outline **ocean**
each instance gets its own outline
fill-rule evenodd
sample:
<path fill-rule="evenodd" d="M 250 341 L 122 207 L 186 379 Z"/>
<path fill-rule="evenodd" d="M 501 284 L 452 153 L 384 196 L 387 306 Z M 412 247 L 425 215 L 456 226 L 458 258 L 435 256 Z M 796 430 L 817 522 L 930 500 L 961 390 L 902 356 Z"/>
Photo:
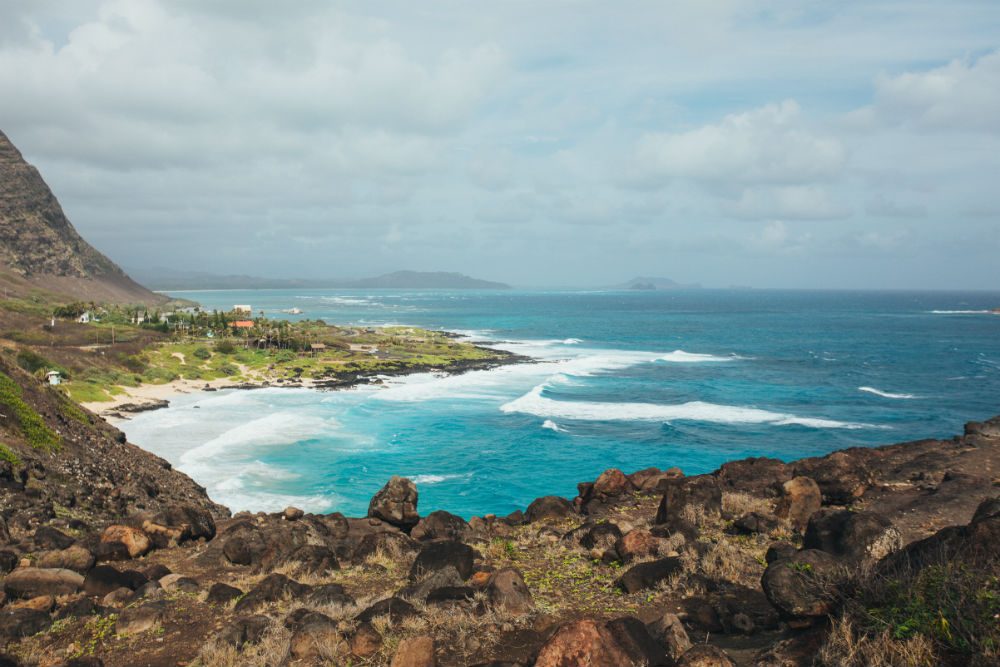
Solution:
<path fill-rule="evenodd" d="M 458 332 L 474 340 L 532 357 L 537 362 L 451 376 L 424 374 L 389 380 L 385 386 L 336 391 L 296 389 L 231 390 L 177 396 L 166 409 L 140 414 L 122 426 L 132 442 L 163 457 L 206 487 L 212 498 L 236 510 L 277 510 L 292 504 L 309 511 L 364 515 L 371 496 L 393 475 L 408 476 L 418 484 L 420 513 L 442 508 L 463 516 L 510 513 L 542 495 L 575 496 L 577 482 L 591 480 L 607 468 L 681 467 L 688 474 L 711 471 L 729 459 L 767 455 L 787 461 L 851 446 L 866 446 L 959 434 L 964 423 L 1000 414 L 1000 317 L 988 312 L 1000 305 L 1000 293 L 835 292 L 750 290 L 618 291 L 295 290 L 177 292 L 212 309 L 247 303 L 273 317 L 321 319 L 338 324 L 404 324 Z M 302 315 L 282 315 L 289 308 L 301 308 Z"/>

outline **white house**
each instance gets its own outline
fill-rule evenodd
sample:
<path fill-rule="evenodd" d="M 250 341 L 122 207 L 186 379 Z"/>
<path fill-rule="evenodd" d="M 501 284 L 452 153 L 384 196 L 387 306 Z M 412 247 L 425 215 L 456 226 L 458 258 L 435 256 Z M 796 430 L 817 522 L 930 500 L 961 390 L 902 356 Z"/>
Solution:
<path fill-rule="evenodd" d="M 47 378 L 50 385 L 59 385 L 61 382 L 61 375 L 59 371 L 51 370 L 46 375 Z"/>
<path fill-rule="evenodd" d="M 88 323 L 92 320 L 92 315 L 88 310 L 78 317 L 78 323 Z"/>
<path fill-rule="evenodd" d="M 233 306 L 232 310 L 237 313 L 241 313 L 252 314 L 252 310 L 251 305 L 245 304 L 238 304 Z"/>

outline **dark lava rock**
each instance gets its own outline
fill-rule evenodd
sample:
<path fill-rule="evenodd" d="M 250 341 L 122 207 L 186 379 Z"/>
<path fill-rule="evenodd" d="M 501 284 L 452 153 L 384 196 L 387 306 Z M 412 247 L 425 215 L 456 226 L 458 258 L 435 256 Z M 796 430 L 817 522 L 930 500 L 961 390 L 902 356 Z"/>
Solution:
<path fill-rule="evenodd" d="M 238 598 L 243 595 L 243 591 L 237 588 L 221 582 L 212 585 L 208 592 L 206 600 L 209 604 L 224 605 Z"/>
<path fill-rule="evenodd" d="M 546 520 L 557 520 L 570 516 L 574 513 L 572 503 L 567 499 L 557 496 L 545 496 L 536 499 L 529 505 L 526 511 L 527 522 L 530 523 Z"/>
<path fill-rule="evenodd" d="M 33 540 L 38 547 L 49 550 L 60 550 L 65 549 L 73 545 L 76 541 L 75 539 L 50 526 L 42 526 L 36 530 Z"/>
<path fill-rule="evenodd" d="M 371 500 L 369 505 L 368 516 L 380 519 L 392 525 L 405 529 L 409 529 L 416 525 L 420 518 L 417 512 L 418 494 L 416 486 L 411 480 L 394 475 L 386 484 Z"/>
<path fill-rule="evenodd" d="M 442 510 L 438 510 L 431 513 L 419 521 L 410 532 L 411 537 L 420 541 L 439 539 L 461 541 L 468 538 L 471 531 L 468 522 L 458 516 Z"/>
<path fill-rule="evenodd" d="M 149 580 L 145 576 L 135 570 L 120 571 L 109 565 L 98 565 L 88 572 L 85 578 L 83 586 L 84 591 L 87 595 L 102 597 L 120 588 L 126 588 L 135 591 Z"/>
<path fill-rule="evenodd" d="M 622 532 L 616 524 L 610 523 L 586 523 L 567 533 L 563 539 L 577 544 L 586 549 L 612 549 L 622 536 Z"/>
<path fill-rule="evenodd" d="M 426 602 L 430 604 L 461 601 L 469 601 L 474 598 L 476 591 L 474 588 L 467 586 L 445 586 L 436 588 L 429 592 L 426 598 Z"/>
<path fill-rule="evenodd" d="M 261 582 L 244 596 L 236 605 L 235 611 L 239 613 L 251 611 L 265 604 L 279 601 L 287 597 L 294 598 L 301 598 L 310 592 L 311 588 L 307 585 L 301 584 L 281 574 L 274 573 L 264 578 Z"/>
<path fill-rule="evenodd" d="M 694 646 L 683 654 L 676 664 L 676 667 L 735 667 L 736 664 L 723 649 L 709 644 L 699 644 Z"/>
<path fill-rule="evenodd" d="M 339 562 L 332 550 L 327 547 L 319 545 L 305 545 L 295 550 L 287 559 L 287 562 L 298 563 L 303 571 L 312 574 L 322 575 L 334 570 L 340 570 Z"/>
<path fill-rule="evenodd" d="M 834 605 L 834 593 L 841 575 L 837 558 L 824 551 L 810 549 L 798 552 L 790 558 L 774 561 L 766 569 L 761 582 L 764 592 L 768 599 L 786 618 L 808 618 L 823 617 L 830 613 Z"/>
<path fill-rule="evenodd" d="M 732 527 L 732 532 L 736 534 L 742 534 L 747 535 L 763 533 L 768 534 L 778 529 L 782 524 L 781 520 L 772 515 L 755 512 L 750 512 L 743 515 L 734 521 Z"/>
<path fill-rule="evenodd" d="M 265 633 L 270 626 L 271 620 L 267 616 L 257 615 L 256 616 L 242 617 L 236 619 L 221 630 L 219 634 L 215 636 L 215 641 L 220 644 L 229 645 L 239 649 L 245 646 L 259 643 Z"/>
<path fill-rule="evenodd" d="M 791 471 L 788 465 L 778 459 L 762 457 L 753 457 L 724 463 L 714 475 L 725 490 L 750 493 L 754 495 L 776 495 L 776 487 L 780 485 L 791 478 Z"/>
<path fill-rule="evenodd" d="M 142 570 L 143 575 L 147 577 L 151 581 L 157 581 L 172 573 L 170 569 L 164 565 L 160 564 L 154 564 Z"/>
<path fill-rule="evenodd" d="M 339 584 L 331 583 L 316 586 L 311 590 L 307 596 L 308 601 L 313 604 L 318 605 L 331 606 L 335 605 L 344 606 L 352 606 L 355 602 L 353 597 L 347 594 L 343 586 Z"/>
<path fill-rule="evenodd" d="M 874 512 L 863 511 L 857 512 L 846 510 L 822 510 L 812 515 L 808 523 L 803 540 L 803 549 L 817 549 L 855 562 L 868 559 L 879 560 L 902 547 L 900 533 L 887 518 Z"/>
<path fill-rule="evenodd" d="M 681 571 L 683 566 L 679 557 L 668 557 L 662 559 L 638 564 L 630 568 L 615 582 L 617 586 L 628 593 L 632 593 L 649 588 L 655 587 L 658 583 Z"/>
<path fill-rule="evenodd" d="M 685 522 L 683 514 L 686 507 L 691 506 L 697 511 L 703 512 L 707 515 L 717 517 L 721 515 L 721 504 L 722 494 L 719 482 L 716 478 L 709 476 L 694 477 L 671 480 L 665 485 L 664 494 L 657 511 L 655 523 L 660 525 L 675 526 Z"/>
<path fill-rule="evenodd" d="M 486 586 L 486 592 L 491 603 L 514 615 L 520 615 L 529 612 L 534 606 L 533 596 L 528 588 L 520 571 L 515 568 L 504 568 L 492 574 Z"/>
<path fill-rule="evenodd" d="M 360 623 L 370 622 L 375 618 L 381 616 L 388 616 L 390 620 L 393 624 L 398 624 L 408 618 L 419 615 L 417 611 L 411 604 L 400 598 L 393 597 L 375 603 L 357 615 L 354 619 Z"/>
<path fill-rule="evenodd" d="M 780 541 L 773 543 L 769 546 L 765 556 L 765 561 L 769 564 L 777 560 L 790 558 L 799 550 L 793 543 Z"/>
<path fill-rule="evenodd" d="M 356 546 L 351 557 L 356 562 L 361 562 L 378 552 L 405 554 L 415 553 L 420 550 L 420 543 L 405 534 L 396 532 L 378 532 L 365 535 Z"/>
<path fill-rule="evenodd" d="M 8 550 L 0 551 L 0 574 L 5 574 L 17 568 L 20 558 L 17 553 Z"/>
<path fill-rule="evenodd" d="M 441 541 L 426 544 L 417 556 L 410 570 L 410 581 L 418 581 L 428 574 L 450 566 L 456 569 L 464 582 L 472 575 L 475 553 L 472 547 L 462 543 L 453 541 Z"/>
<path fill-rule="evenodd" d="M 2 609 L 0 613 L 0 640 L 10 641 L 28 637 L 48 629 L 53 621 L 47 612 L 29 609 Z"/>

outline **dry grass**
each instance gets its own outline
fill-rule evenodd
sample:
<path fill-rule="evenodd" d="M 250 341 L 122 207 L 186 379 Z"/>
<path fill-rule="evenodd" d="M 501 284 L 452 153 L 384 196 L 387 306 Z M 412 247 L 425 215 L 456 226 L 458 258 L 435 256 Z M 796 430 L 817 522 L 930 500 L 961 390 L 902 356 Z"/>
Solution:
<path fill-rule="evenodd" d="M 261 642 L 257 644 L 245 646 L 238 650 L 234 646 L 209 642 L 204 646 L 192 667 L 272 667 L 276 665 L 283 664 L 288 654 L 291 633 L 281 623 L 274 622 L 265 634 Z"/>
<path fill-rule="evenodd" d="M 733 492 L 724 492 L 722 495 L 722 513 L 737 517 L 751 512 L 755 512 L 763 514 L 773 514 L 774 510 L 774 501 L 745 493 Z"/>
<path fill-rule="evenodd" d="M 941 664 L 931 641 L 923 635 L 918 635 L 902 640 L 894 639 L 888 630 L 873 636 L 856 632 L 850 620 L 845 617 L 833 621 L 827 640 L 817 656 L 819 663 L 827 667 L 936 667 Z"/>

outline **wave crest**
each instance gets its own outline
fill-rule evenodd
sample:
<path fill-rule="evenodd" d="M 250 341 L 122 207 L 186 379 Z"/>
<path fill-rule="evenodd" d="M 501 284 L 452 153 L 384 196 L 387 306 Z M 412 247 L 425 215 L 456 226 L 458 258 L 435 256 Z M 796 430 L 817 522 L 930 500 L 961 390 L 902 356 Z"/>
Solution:
<path fill-rule="evenodd" d="M 914 399 L 919 397 L 912 394 L 900 393 L 893 393 L 866 386 L 862 386 L 857 388 L 859 391 L 879 396 L 884 398 L 895 399 Z"/>

